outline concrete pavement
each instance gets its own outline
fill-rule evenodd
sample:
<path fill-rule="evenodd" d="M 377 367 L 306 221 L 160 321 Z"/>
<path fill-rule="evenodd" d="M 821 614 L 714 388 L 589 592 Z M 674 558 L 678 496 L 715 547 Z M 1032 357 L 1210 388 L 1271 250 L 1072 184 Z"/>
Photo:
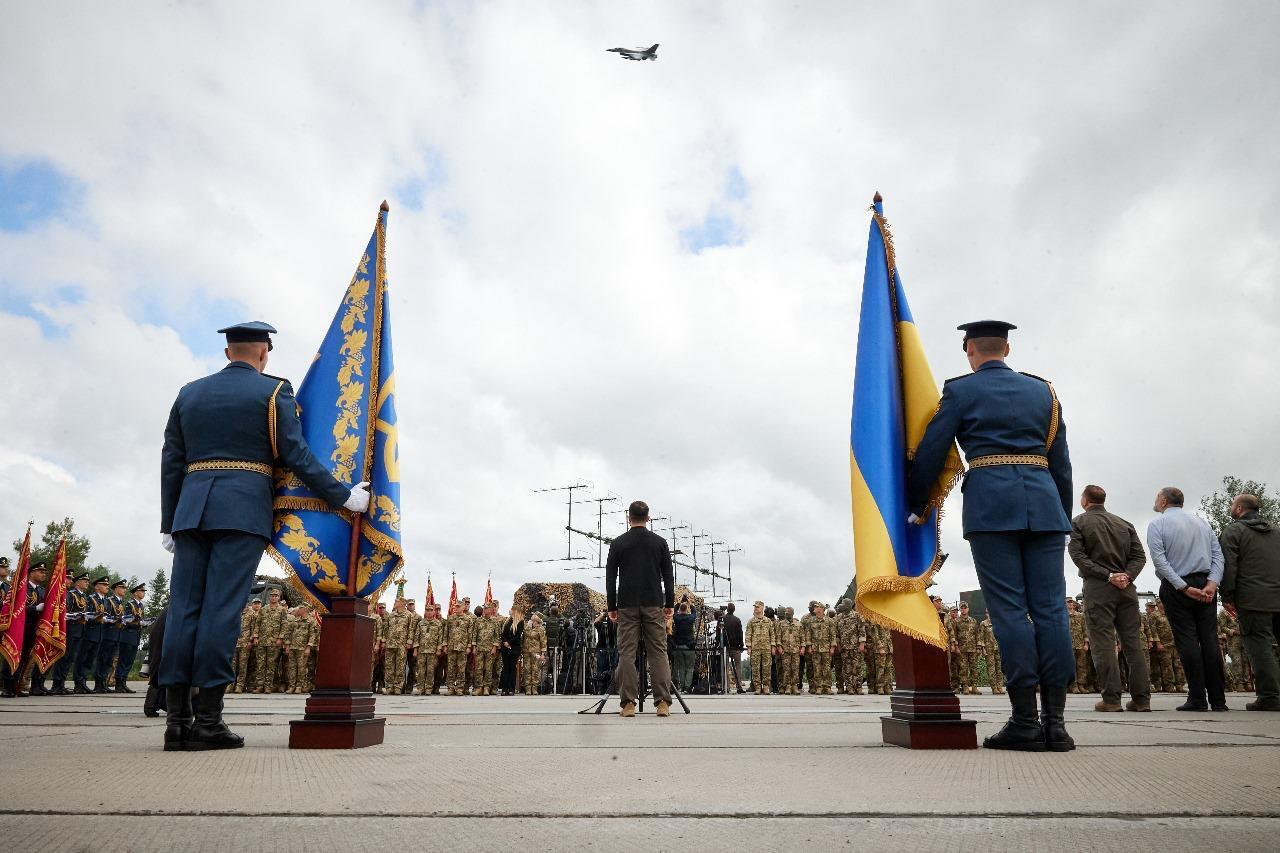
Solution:
<path fill-rule="evenodd" d="M 385 745 L 355 752 L 289 751 L 287 720 L 301 716 L 303 696 L 228 696 L 228 722 L 249 741 L 246 749 L 219 753 L 163 753 L 159 748 L 162 722 L 141 716 L 141 694 L 0 700 L 0 846 L 7 850 L 314 849 L 318 837 L 331 849 L 384 849 L 398 839 L 415 839 L 430 849 L 543 849 L 553 845 L 584 849 L 776 850 L 805 840 L 812 849 L 839 849 L 872 842 L 877 849 L 948 850 L 1280 850 L 1280 713 L 1175 713 L 1180 697 L 1156 695 L 1153 714 L 1095 714 L 1090 696 L 1069 697 L 1068 724 L 1080 747 L 1075 753 L 912 752 L 880 744 L 879 716 L 887 711 L 887 697 L 688 697 L 693 714 L 657 719 L 650 710 L 633 720 L 577 715 L 591 697 L 379 697 L 379 712 L 388 717 Z M 1007 712 L 1004 697 L 961 697 L 965 714 L 977 720 L 979 739 L 997 729 Z M 1229 703 L 1239 709 L 1248 697 L 1235 695 Z"/>

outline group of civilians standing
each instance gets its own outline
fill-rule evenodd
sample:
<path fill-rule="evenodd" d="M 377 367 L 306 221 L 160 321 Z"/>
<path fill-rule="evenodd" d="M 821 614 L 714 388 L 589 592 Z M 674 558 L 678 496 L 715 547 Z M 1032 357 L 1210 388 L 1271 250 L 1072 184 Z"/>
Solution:
<path fill-rule="evenodd" d="M 1153 510 L 1160 514 L 1147 526 L 1145 551 L 1133 524 L 1105 510 L 1106 491 L 1092 484 L 1081 493 L 1082 513 L 1073 519 L 1068 551 L 1082 578 L 1087 630 L 1102 699 L 1095 708 L 1101 711 L 1120 711 L 1121 682 L 1116 648 L 1118 636 L 1129 671 L 1130 710 L 1150 711 L 1150 675 L 1134 581 L 1150 557 L 1160 581 L 1159 593 L 1186 676 L 1189 697 L 1179 711 L 1226 711 L 1225 675 L 1218 645 L 1217 599 L 1220 594 L 1225 609 L 1239 619 L 1241 638 L 1254 667 L 1257 699 L 1246 706 L 1249 711 L 1280 711 L 1280 663 L 1273 648 L 1280 633 L 1280 533 L 1259 513 L 1260 501 L 1255 495 L 1240 494 L 1231 505 L 1232 522 L 1216 538 L 1205 520 L 1184 510 L 1184 492 L 1171 486 L 1158 491 Z"/>

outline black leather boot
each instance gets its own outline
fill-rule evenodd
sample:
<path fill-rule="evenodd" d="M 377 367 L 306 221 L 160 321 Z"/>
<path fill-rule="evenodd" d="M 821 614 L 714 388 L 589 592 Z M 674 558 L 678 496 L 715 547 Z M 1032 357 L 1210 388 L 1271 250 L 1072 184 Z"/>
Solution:
<path fill-rule="evenodd" d="M 101 680 L 96 680 L 95 685 L 92 691 L 95 694 L 105 694 L 110 692 Z"/>
<path fill-rule="evenodd" d="M 80 681 L 75 682 L 73 693 L 77 695 L 87 694 L 91 692 L 88 687 L 86 682 Z"/>
<path fill-rule="evenodd" d="M 1011 718 L 998 733 L 985 739 L 983 743 L 984 748 L 1021 751 L 1042 752 L 1047 750 L 1044 731 L 1040 724 L 1037 707 L 1036 687 L 1015 688 L 1011 686 L 1008 690 L 1008 695 L 1012 708 Z"/>
<path fill-rule="evenodd" d="M 1045 742 L 1049 751 L 1064 752 L 1076 749 L 1073 738 L 1066 731 L 1064 718 L 1066 698 L 1066 689 L 1046 687 L 1042 685 L 1041 690 L 1042 717 Z"/>
<path fill-rule="evenodd" d="M 158 716 L 162 702 L 161 700 L 165 689 L 154 686 L 149 686 L 144 701 L 143 711 L 145 716 L 153 718 Z"/>
<path fill-rule="evenodd" d="M 215 687 L 202 687 L 195 703 L 195 722 L 187 741 L 187 750 L 209 750 L 243 748 L 244 742 L 242 737 L 230 731 L 222 720 L 223 701 L 226 685 L 219 685 Z"/>
<path fill-rule="evenodd" d="M 193 718 L 191 699 L 191 689 L 189 685 L 176 685 L 164 688 L 168 710 L 166 731 L 164 737 L 164 751 L 181 751 L 188 748 L 187 743 L 190 735 Z"/>

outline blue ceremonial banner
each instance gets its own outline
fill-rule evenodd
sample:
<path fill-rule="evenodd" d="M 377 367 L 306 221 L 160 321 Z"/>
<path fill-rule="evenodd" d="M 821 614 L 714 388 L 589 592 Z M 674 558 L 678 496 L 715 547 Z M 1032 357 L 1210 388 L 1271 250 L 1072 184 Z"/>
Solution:
<path fill-rule="evenodd" d="M 402 564 L 399 461 L 394 368 L 385 265 L 386 204 L 334 318 L 296 394 L 304 436 L 314 455 L 345 485 L 370 481 L 371 503 L 362 519 L 354 591 L 358 597 L 376 596 L 393 580 Z M 333 596 L 350 595 L 348 574 L 354 513 L 332 509 L 289 471 L 275 470 L 274 535 L 268 553 L 291 574 L 291 580 L 326 613 Z"/>
<path fill-rule="evenodd" d="M 925 591 L 944 558 L 939 552 L 939 526 L 942 504 L 962 469 L 957 449 L 952 446 L 943 472 L 933 487 L 922 524 L 908 523 L 907 466 L 940 402 L 940 394 L 929 367 L 896 264 L 894 247 L 877 193 L 870 227 L 860 315 L 851 424 L 850 461 L 856 572 L 856 605 L 859 612 L 875 623 L 945 649 L 945 634 Z"/>

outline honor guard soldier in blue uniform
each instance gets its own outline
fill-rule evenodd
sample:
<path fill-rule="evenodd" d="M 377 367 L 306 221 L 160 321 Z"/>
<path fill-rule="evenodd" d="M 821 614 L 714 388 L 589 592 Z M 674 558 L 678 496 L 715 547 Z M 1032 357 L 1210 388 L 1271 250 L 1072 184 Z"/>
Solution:
<path fill-rule="evenodd" d="M 85 628 L 75 666 L 74 677 L 76 684 L 75 693 L 90 693 L 94 691 L 89 688 L 87 682 L 89 675 L 94 674 L 96 680 L 97 653 L 105 631 L 106 606 L 109 577 L 104 576 L 94 580 L 94 592 L 89 594 L 87 598 L 84 618 Z"/>
<path fill-rule="evenodd" d="M 909 475 L 908 496 L 914 519 L 925 516 L 930 487 L 941 473 L 948 449 L 958 440 L 969 465 L 962 485 L 964 538 L 968 539 L 1001 654 L 1013 716 L 1001 731 L 983 742 L 987 748 L 1033 751 L 1070 751 L 1075 746 L 1063 723 L 1067 688 L 1074 675 L 1074 657 L 1065 607 L 1064 553 L 1072 503 L 1071 468 L 1059 402 L 1050 383 L 1038 377 L 1013 371 L 1003 361 L 1009 352 L 1008 331 L 1017 327 L 1001 321 L 982 321 L 957 327 L 965 333 L 963 345 L 973 373 L 946 381 L 940 403 L 917 449 Z M 1040 692 L 1041 716 L 1037 714 L 1037 686 Z"/>
<path fill-rule="evenodd" d="M 108 693 L 112 691 L 105 684 L 113 673 L 113 669 L 120 646 L 124 624 L 125 607 L 124 592 L 126 584 L 122 579 L 112 585 L 111 590 L 112 594 L 105 599 L 102 637 L 99 642 L 97 653 L 94 693 Z"/>
<path fill-rule="evenodd" d="M 68 570 L 68 576 L 71 581 L 66 592 L 66 646 L 63 654 L 54 665 L 52 672 L 53 685 L 50 692 L 55 695 L 64 695 L 68 692 L 65 685 L 68 674 L 72 676 L 73 688 L 78 686 L 75 666 L 80 650 L 85 629 L 85 613 L 88 603 L 88 590 L 89 578 L 87 573 L 76 575 Z"/>
<path fill-rule="evenodd" d="M 127 678 L 135 659 L 141 642 L 144 614 L 142 600 L 145 596 L 145 584 L 140 584 L 131 589 L 131 598 L 126 601 L 120 638 L 118 661 L 116 669 L 115 688 L 116 693 L 136 693 L 127 684 Z"/>
<path fill-rule="evenodd" d="M 304 440 L 292 386 L 285 380 L 263 374 L 275 329 L 263 322 L 250 322 L 218 330 L 226 336 L 228 365 L 216 373 L 188 384 L 179 391 L 166 425 L 161 471 L 162 545 L 174 555 L 164 654 L 160 662 L 159 684 L 165 688 L 168 716 L 164 750 L 205 750 L 243 747 L 243 738 L 227 729 L 222 720 L 223 694 L 235 677 L 232 662 L 243 606 L 249 595 L 256 569 L 272 534 L 273 467 L 287 468 L 329 506 L 364 513 L 370 500 L 366 482 L 350 488 L 337 480 L 313 455 Z M 201 688 L 194 710 L 191 698 L 191 686 Z"/>

